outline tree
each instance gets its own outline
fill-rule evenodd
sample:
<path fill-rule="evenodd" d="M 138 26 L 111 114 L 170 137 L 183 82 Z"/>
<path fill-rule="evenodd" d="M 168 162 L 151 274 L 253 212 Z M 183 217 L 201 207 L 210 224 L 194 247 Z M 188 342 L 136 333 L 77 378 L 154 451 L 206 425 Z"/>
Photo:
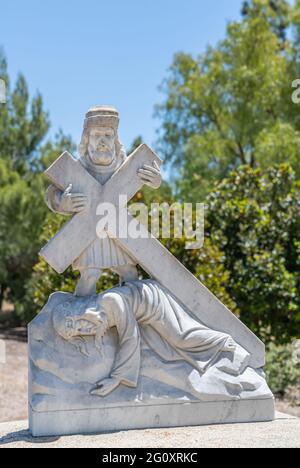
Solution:
<path fill-rule="evenodd" d="M 208 198 L 207 223 L 207 235 L 211 240 L 224 254 L 223 261 L 224 268 L 229 274 L 226 289 L 240 311 L 242 321 L 247 325 L 267 343 L 274 340 L 278 343 L 290 342 L 291 337 L 299 337 L 300 323 L 300 200 L 300 182 L 296 181 L 294 171 L 286 164 L 265 172 L 246 166 L 233 173 L 219 185 Z"/>
<path fill-rule="evenodd" d="M 31 273 L 32 266 L 36 260 L 39 247 L 39 240 L 40 230 L 45 217 L 45 210 L 42 197 L 43 189 L 43 183 L 41 177 L 28 177 L 25 181 L 16 171 L 12 171 L 6 161 L 0 160 L 0 256 L 1 260 L 0 265 L 0 310 L 3 301 L 5 292 L 7 292 L 7 298 L 13 301 L 15 304 L 22 299 L 24 292 L 26 282 Z"/>
<path fill-rule="evenodd" d="M 221 180 L 240 165 L 267 168 L 272 164 L 283 162 L 290 162 L 299 177 L 300 171 L 297 158 L 300 151 L 300 124 L 299 109 L 291 100 L 292 89 L 291 84 L 296 77 L 295 72 L 297 62 L 295 53 L 296 42 L 285 41 L 285 49 L 275 27 L 277 16 L 274 9 L 276 2 L 269 2 L 265 0 L 254 0 L 241 22 L 233 22 L 228 25 L 226 38 L 215 47 L 208 47 L 205 53 L 196 58 L 184 53 L 176 54 L 168 76 L 161 87 L 166 97 L 163 103 L 157 106 L 157 114 L 162 123 L 159 141 L 159 149 L 175 173 L 179 195 L 186 201 L 192 200 L 199 201 L 211 190 L 215 183 Z M 280 2 L 281 13 L 287 25 L 290 13 L 287 2 Z"/>
<path fill-rule="evenodd" d="M 24 176 L 30 168 L 32 163 L 37 157 L 37 153 L 40 145 L 47 133 L 50 125 L 48 114 L 44 111 L 42 97 L 39 93 L 30 101 L 27 83 L 23 75 L 19 74 L 15 87 L 11 91 L 9 76 L 8 78 L 6 58 L 0 49 L 0 77 L 6 82 L 7 96 L 7 101 L 5 105 L 2 104 L 0 108 L 0 159 L 7 161 L 8 164 L 21 175 Z"/>
<path fill-rule="evenodd" d="M 71 149 L 73 145 L 70 138 L 64 136 L 61 131 L 53 142 L 43 142 L 50 126 L 48 113 L 44 111 L 42 98 L 39 93 L 31 100 L 25 78 L 20 74 L 17 80 L 15 87 L 11 89 L 4 52 L 0 51 L 0 77 L 6 82 L 7 96 L 7 104 L 0 104 L 0 312 L 4 297 L 13 303 L 15 307 L 15 312 L 21 321 L 25 310 L 24 301 L 28 281 L 31 277 L 32 269 L 37 260 L 42 229 L 47 213 L 47 208 L 44 202 L 44 190 L 46 182 L 43 178 L 42 173 L 48 163 L 52 162 L 62 149 Z"/>

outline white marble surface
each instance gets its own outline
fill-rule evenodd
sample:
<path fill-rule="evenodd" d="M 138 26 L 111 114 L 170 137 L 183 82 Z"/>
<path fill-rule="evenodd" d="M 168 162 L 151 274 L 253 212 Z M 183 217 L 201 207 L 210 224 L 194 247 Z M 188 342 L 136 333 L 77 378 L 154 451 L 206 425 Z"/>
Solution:
<path fill-rule="evenodd" d="M 118 407 L 106 409 L 93 409 L 77 411 L 37 412 L 30 410 L 30 424 L 32 435 L 37 437 L 46 436 L 99 433 L 109 431 L 152 428 L 159 428 L 193 426 L 197 426 L 213 424 L 261 422 L 271 421 L 275 418 L 274 399 L 250 400 L 224 402 L 204 402 L 144 406 L 140 405 L 125 407 Z"/>

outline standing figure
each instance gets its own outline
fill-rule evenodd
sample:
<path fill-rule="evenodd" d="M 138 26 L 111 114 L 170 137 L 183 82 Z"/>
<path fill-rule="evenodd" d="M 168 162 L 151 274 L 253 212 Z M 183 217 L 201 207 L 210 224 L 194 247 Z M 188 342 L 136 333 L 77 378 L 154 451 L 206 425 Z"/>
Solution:
<path fill-rule="evenodd" d="M 80 162 L 93 177 L 101 184 L 105 184 L 126 160 L 126 153 L 118 138 L 119 114 L 115 108 L 108 106 L 99 106 L 89 110 L 86 116 L 82 138 L 79 148 Z M 74 270 L 79 270 L 81 277 L 76 288 L 76 296 L 86 296 L 96 294 L 96 284 L 103 269 L 110 269 L 120 275 L 120 282 L 131 281 L 138 278 L 136 261 L 120 248 L 113 239 L 107 237 L 103 239 L 97 238 L 81 255 L 73 264 Z M 71 183 L 64 192 L 53 184 L 47 189 L 46 200 L 48 207 L 54 212 L 68 216 L 84 211 L 89 201 L 83 193 L 73 193 Z M 143 183 L 155 189 L 159 188 L 162 180 L 159 166 L 155 162 L 153 167 L 146 165 L 137 172 Z"/>

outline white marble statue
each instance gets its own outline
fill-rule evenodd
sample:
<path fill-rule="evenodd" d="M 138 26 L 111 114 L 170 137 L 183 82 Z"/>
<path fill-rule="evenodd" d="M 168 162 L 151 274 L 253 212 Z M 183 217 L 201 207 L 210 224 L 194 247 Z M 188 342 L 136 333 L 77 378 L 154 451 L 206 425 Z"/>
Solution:
<path fill-rule="evenodd" d="M 117 110 L 109 106 L 99 106 L 89 110 L 86 116 L 82 138 L 79 151 L 81 157 L 80 162 L 86 169 L 100 184 L 104 185 L 120 167 L 126 159 L 126 152 L 118 137 L 119 116 Z M 75 293 L 80 296 L 95 294 L 96 290 L 96 284 L 103 269 L 111 269 L 120 275 L 121 282 L 138 278 L 136 261 L 121 248 L 109 236 L 104 239 L 96 239 L 76 260 L 73 265 L 74 269 L 80 271 L 81 277 Z M 52 211 L 68 216 L 83 212 L 87 206 L 89 201 L 85 193 L 75 193 L 70 183 L 64 192 L 52 184 L 48 189 L 46 197 L 48 206 Z M 143 165 L 138 172 L 142 183 L 155 189 L 159 188 L 161 181 L 160 167 L 154 161 L 153 166 Z"/>
<path fill-rule="evenodd" d="M 80 161 L 65 151 L 45 173 L 51 183 L 47 193 L 47 204 L 54 212 L 69 216 L 69 220 L 39 253 L 58 274 L 62 273 L 71 265 L 82 274 L 74 294 L 59 292 L 52 294 L 44 308 L 29 326 L 29 408 L 30 430 L 34 436 L 44 436 L 142 428 L 259 421 L 268 421 L 274 419 L 274 399 L 264 377 L 265 351 L 263 343 L 199 281 L 154 237 L 127 212 L 126 202 L 120 207 L 120 196 L 130 201 L 144 184 L 156 189 L 161 185 L 160 158 L 146 145 L 142 145 L 127 158 L 118 136 L 119 115 L 111 106 L 98 106 L 87 112 L 80 149 Z M 117 214 L 124 208 L 127 224 L 133 223 L 144 235 L 140 238 L 116 235 L 108 225 L 104 239 L 97 236 L 98 208 L 102 203 L 109 203 L 115 206 Z M 96 283 L 102 271 L 108 267 L 120 275 L 120 286 L 96 295 Z M 149 276 L 149 280 L 138 280 L 136 265 L 141 266 Z"/>

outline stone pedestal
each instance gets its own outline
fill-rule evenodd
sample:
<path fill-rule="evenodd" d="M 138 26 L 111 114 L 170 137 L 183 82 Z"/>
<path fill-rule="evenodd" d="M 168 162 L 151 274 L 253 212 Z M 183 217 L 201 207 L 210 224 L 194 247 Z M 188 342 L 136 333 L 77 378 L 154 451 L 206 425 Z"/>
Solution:
<path fill-rule="evenodd" d="M 106 407 L 99 404 L 99 408 L 84 409 L 78 410 L 39 412 L 29 409 L 31 434 L 35 437 L 101 433 L 111 431 L 119 431 L 136 429 L 162 428 L 235 423 L 264 422 L 273 421 L 275 416 L 274 399 L 270 399 L 232 401 L 172 403 L 150 404 L 139 404 L 124 406 Z"/>

